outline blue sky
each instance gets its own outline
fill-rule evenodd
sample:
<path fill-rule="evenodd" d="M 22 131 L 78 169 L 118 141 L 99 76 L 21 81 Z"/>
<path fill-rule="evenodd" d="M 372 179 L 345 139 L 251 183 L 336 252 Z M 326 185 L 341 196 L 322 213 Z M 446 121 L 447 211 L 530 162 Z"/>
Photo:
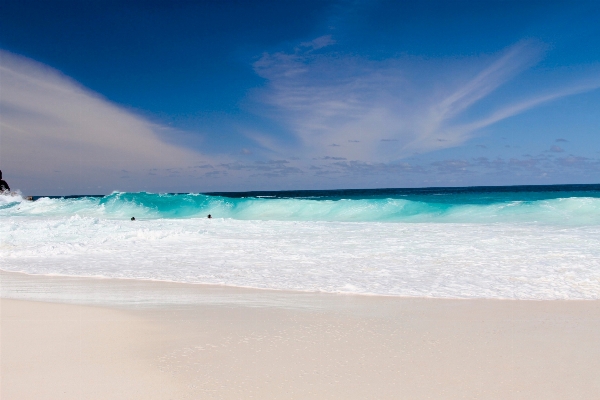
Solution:
<path fill-rule="evenodd" d="M 578 183 L 600 182 L 600 3 L 536 1 L 210 1 L 0 1 L 0 165 L 10 185 L 32 194 L 106 193 L 115 190 L 182 191 L 351 188 Z"/>

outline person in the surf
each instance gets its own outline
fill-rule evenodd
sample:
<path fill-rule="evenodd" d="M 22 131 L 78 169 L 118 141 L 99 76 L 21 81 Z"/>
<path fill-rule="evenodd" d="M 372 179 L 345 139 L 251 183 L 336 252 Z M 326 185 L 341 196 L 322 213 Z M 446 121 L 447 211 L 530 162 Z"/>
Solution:
<path fill-rule="evenodd" d="M 8 184 L 5 180 L 2 179 L 2 172 L 0 169 L 0 192 L 10 191 L 10 188 Z"/>

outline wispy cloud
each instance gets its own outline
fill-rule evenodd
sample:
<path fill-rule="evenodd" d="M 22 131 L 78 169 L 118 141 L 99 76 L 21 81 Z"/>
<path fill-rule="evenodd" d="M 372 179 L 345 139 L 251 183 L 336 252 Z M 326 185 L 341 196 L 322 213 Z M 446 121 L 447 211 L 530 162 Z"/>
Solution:
<path fill-rule="evenodd" d="M 586 92 L 600 88 L 600 77 L 593 79 L 589 79 L 585 82 L 576 84 L 570 87 L 562 88 L 550 93 L 535 96 L 523 101 L 518 102 L 502 107 L 491 113 L 491 114 L 467 124 L 455 126 L 444 132 L 447 136 L 452 136 L 454 140 L 460 142 L 470 138 L 472 133 L 478 130 L 541 105 L 563 97 L 569 96 Z"/>
<path fill-rule="evenodd" d="M 62 192 L 83 191 L 89 193 L 90 187 L 97 191 L 98 186 L 102 186 L 104 191 L 119 188 L 115 179 L 123 175 L 123 169 L 131 179 L 137 177 L 137 188 L 144 187 L 149 183 L 142 178 L 150 168 L 167 168 L 196 164 L 207 156 L 165 142 L 164 135 L 177 133 L 170 129 L 150 121 L 108 101 L 55 70 L 34 61 L 0 50 L 0 79 L 2 86 L 0 100 L 0 161 L 6 175 L 22 181 L 24 186 L 40 188 L 39 182 L 46 183 L 54 188 L 63 187 Z M 49 175 L 56 170 L 61 170 L 60 174 Z"/>
<path fill-rule="evenodd" d="M 502 184 L 529 184 L 532 180 L 550 183 L 575 182 L 590 182 L 600 172 L 600 160 L 586 157 L 571 155 L 561 157 L 549 152 L 542 152 L 536 156 L 526 155 L 521 157 L 495 158 L 482 157 L 470 158 L 451 158 L 434 161 L 414 160 L 410 162 L 388 163 L 353 161 L 338 161 L 321 159 L 319 164 L 313 165 L 308 169 L 308 173 L 317 178 L 327 178 L 335 182 L 345 178 L 351 178 L 354 185 L 359 187 L 371 185 L 375 182 L 401 182 L 405 185 L 411 182 L 419 187 L 425 184 L 485 185 L 489 183 L 489 178 L 494 177 L 495 181 Z"/>
<path fill-rule="evenodd" d="M 430 106 L 428 111 L 425 115 L 425 121 L 421 122 L 422 128 L 418 142 L 431 141 L 432 136 L 436 137 L 443 133 L 444 125 L 481 100 L 519 73 L 539 60 L 543 47 L 536 42 L 526 41 L 517 44 L 504 51 L 498 58 L 467 82 L 460 85 L 458 89 L 440 101 Z"/>
<path fill-rule="evenodd" d="M 249 172 L 251 177 L 259 176 L 276 178 L 277 177 L 286 177 L 292 175 L 300 174 L 304 173 L 302 169 L 290 165 L 290 161 L 286 160 L 270 160 L 266 161 L 256 161 L 253 163 L 242 163 L 238 162 L 222 164 L 219 166 L 228 171 L 240 171 Z"/>
<path fill-rule="evenodd" d="M 471 138 L 481 129 L 550 101 L 595 89 L 600 87 L 600 79 L 580 81 L 543 93 L 529 93 L 518 89 L 512 97 L 501 96 L 495 99 L 491 95 L 522 72 L 536 64 L 544 56 L 545 44 L 531 40 L 520 42 L 497 54 L 450 60 L 423 59 L 409 56 L 377 61 L 331 52 L 306 43 L 291 52 L 266 53 L 254 64 L 255 72 L 268 81 L 266 87 L 256 93 L 254 99 L 262 105 L 263 115 L 280 123 L 291 133 L 290 141 L 295 152 L 301 151 L 314 157 L 327 155 L 371 162 L 387 162 L 401 159 L 415 152 L 424 152 L 457 146 Z M 280 145 L 275 151 L 286 152 Z M 340 145 L 332 149 L 331 143 Z M 301 148 L 296 145 L 300 140 Z"/>
<path fill-rule="evenodd" d="M 325 35 L 320 37 L 319 37 L 309 42 L 305 42 L 301 43 L 301 46 L 306 47 L 308 47 L 316 50 L 335 44 L 336 42 L 332 37 L 332 35 Z"/>

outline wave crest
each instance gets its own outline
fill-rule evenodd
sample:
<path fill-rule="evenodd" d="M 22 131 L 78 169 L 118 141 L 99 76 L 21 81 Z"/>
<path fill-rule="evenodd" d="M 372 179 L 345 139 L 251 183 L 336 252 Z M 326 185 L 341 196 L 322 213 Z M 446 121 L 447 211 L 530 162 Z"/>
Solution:
<path fill-rule="evenodd" d="M 116 192 L 103 197 L 41 198 L 32 202 L 26 201 L 20 196 L 0 196 L 0 216 L 26 216 L 55 217 L 76 216 L 115 219 L 128 219 L 134 215 L 137 219 L 159 219 L 200 218 L 212 213 L 213 217 L 243 220 L 317 221 L 362 222 L 428 222 L 483 223 L 514 222 L 589 225 L 600 224 L 600 199 L 595 197 L 568 197 L 530 200 L 496 199 L 483 202 L 474 195 L 472 199 L 430 196 L 426 199 L 394 198 L 323 199 L 317 198 L 277 198 L 251 197 L 235 198 L 198 194 L 164 194 Z"/>

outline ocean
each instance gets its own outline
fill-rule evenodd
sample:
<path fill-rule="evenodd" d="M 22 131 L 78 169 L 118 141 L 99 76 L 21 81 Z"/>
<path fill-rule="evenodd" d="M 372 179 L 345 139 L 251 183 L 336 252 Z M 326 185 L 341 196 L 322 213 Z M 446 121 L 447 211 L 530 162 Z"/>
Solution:
<path fill-rule="evenodd" d="M 259 192 L 191 194 L 115 193 L 105 196 L 35 197 L 33 202 L 17 196 L 0 196 L 0 270 L 29 274 L 130 279 L 212 284 L 269 289 L 376 295 L 454 298 L 543 299 L 600 299 L 600 185 L 535 186 Z"/>

